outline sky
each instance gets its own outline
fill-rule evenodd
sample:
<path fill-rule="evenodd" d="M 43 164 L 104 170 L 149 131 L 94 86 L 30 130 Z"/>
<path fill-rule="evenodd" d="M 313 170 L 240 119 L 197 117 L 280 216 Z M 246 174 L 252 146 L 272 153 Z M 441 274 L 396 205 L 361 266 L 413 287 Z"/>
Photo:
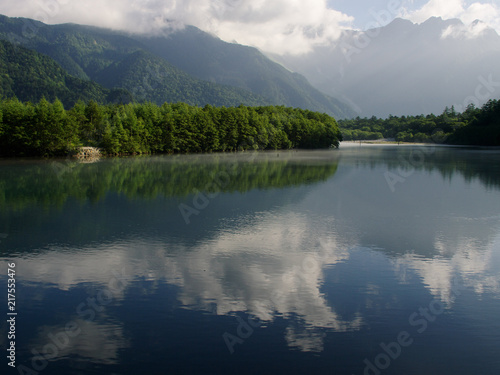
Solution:
<path fill-rule="evenodd" d="M 309 52 L 314 46 L 328 44 L 338 39 L 342 31 L 348 29 L 365 30 L 385 25 L 396 17 L 406 18 L 418 24 L 435 15 L 444 19 L 458 18 L 468 25 L 478 18 L 500 33 L 500 0 L 479 1 L 469 0 L 253 0 L 49 0 L 3 0 L 0 4 L 0 13 L 12 17 L 27 17 L 51 24 L 70 22 L 104 27 L 133 32 L 158 33 L 162 30 L 182 28 L 184 24 L 190 24 L 216 35 L 225 41 L 254 46 L 264 51 L 279 54 L 301 54 Z"/>

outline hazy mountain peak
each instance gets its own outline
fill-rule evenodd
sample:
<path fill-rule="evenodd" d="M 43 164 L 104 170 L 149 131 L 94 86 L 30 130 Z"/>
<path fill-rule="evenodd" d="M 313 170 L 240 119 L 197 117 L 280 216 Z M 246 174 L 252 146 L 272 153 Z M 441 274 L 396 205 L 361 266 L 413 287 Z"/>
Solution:
<path fill-rule="evenodd" d="M 459 19 L 452 19 L 444 20 L 440 17 L 432 17 L 419 24 L 419 30 L 427 34 L 440 35 L 449 27 L 459 27 L 464 25 Z"/>
<path fill-rule="evenodd" d="M 433 16 L 431 17 L 422 23 L 423 25 L 427 24 L 425 25 L 437 24 L 443 22 L 443 21 L 442 17 L 438 16 Z"/>
<path fill-rule="evenodd" d="M 498 35 L 495 30 L 491 28 L 485 23 L 479 20 L 476 20 L 470 24 L 466 26 L 462 21 L 456 20 L 458 22 L 452 23 L 448 23 L 446 28 L 442 31 L 441 38 L 444 39 L 448 38 L 465 39 L 474 39 L 480 37 L 487 36 Z"/>
<path fill-rule="evenodd" d="M 500 69 L 498 62 L 500 58 L 500 36 L 481 21 L 466 25 L 458 19 L 443 20 L 439 17 L 433 17 L 420 24 L 415 24 L 407 20 L 396 19 L 388 25 L 376 30 L 361 32 L 357 35 L 345 32 L 339 41 L 329 48 L 317 48 L 313 53 L 299 58 L 286 56 L 279 59 L 285 66 L 306 76 L 312 84 L 327 93 L 341 97 L 363 116 L 411 115 L 439 113 L 447 106 L 463 110 L 471 101 L 478 107 L 489 99 L 498 97 L 499 90 L 497 85 Z"/>
<path fill-rule="evenodd" d="M 414 23 L 409 20 L 401 18 L 396 18 L 389 23 L 389 24 L 382 28 L 387 29 L 385 30 L 395 31 L 403 29 L 408 29 L 414 26 L 415 26 Z"/>

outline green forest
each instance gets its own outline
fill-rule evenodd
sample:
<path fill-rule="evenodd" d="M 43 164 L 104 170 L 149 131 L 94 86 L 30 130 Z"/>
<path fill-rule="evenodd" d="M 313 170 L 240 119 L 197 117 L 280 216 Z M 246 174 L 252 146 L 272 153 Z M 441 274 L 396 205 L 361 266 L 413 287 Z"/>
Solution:
<path fill-rule="evenodd" d="M 473 104 L 469 105 L 465 111 L 461 113 L 456 112 L 453 108 L 447 108 L 438 116 L 434 115 L 402 116 L 403 117 L 389 116 L 386 120 L 375 117 L 367 118 L 357 118 L 346 120 L 338 120 L 344 140 L 362 140 L 393 139 L 398 142 L 448 143 L 446 144 L 500 146 L 500 100 L 490 100 L 481 108 L 476 108 Z"/>
<path fill-rule="evenodd" d="M 298 107 L 339 117 L 347 117 L 355 114 L 350 107 L 316 89 L 303 77 L 270 60 L 255 48 L 224 42 L 194 27 L 188 27 L 166 36 L 151 37 L 74 24 L 47 25 L 34 20 L 7 17 L 0 15 L 0 92 L 6 97 L 16 96 L 19 100 L 37 102 L 43 97 L 52 102 L 57 97 L 69 109 L 78 99 L 95 101 L 102 104 L 111 102 L 126 103 L 133 101 L 143 102 L 150 101 L 160 106 L 165 102 L 181 102 L 202 107 L 206 104 L 230 107 L 242 104 L 249 106 L 283 105 L 287 107 Z M 27 25 L 36 29 L 36 33 L 28 38 L 24 36 Z"/>
<path fill-rule="evenodd" d="M 62 101 L 65 106 L 69 107 L 75 104 L 79 99 L 85 101 L 94 100 L 100 103 L 115 102 L 123 102 L 127 103 L 132 101 L 132 95 L 124 89 L 107 89 L 92 81 L 80 79 L 70 75 L 58 65 L 55 61 L 44 55 L 12 44 L 5 41 L 0 40 L 0 97 L 16 97 L 23 101 L 37 102 L 43 97 L 51 101 L 58 99 Z"/>
<path fill-rule="evenodd" d="M 81 146 L 100 147 L 105 154 L 149 154 L 153 153 L 208 152 L 302 148 L 306 149 L 337 147 L 342 138 L 335 119 L 328 115 L 306 110 L 276 106 L 249 107 L 241 105 L 237 107 L 194 106 L 183 103 L 157 105 L 149 102 L 145 103 L 113 104 L 101 105 L 92 100 L 87 103 L 80 101 L 69 110 L 65 109 L 62 102 L 56 99 L 52 103 L 43 98 L 36 104 L 15 99 L 0 100 L 0 155 L 5 156 L 55 156 L 68 155 Z"/>

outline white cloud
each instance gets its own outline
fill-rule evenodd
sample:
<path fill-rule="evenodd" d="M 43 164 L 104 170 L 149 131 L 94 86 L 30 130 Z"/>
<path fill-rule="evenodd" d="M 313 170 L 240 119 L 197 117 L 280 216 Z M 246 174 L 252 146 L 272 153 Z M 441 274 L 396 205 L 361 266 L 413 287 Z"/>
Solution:
<path fill-rule="evenodd" d="M 205 31 L 215 34 L 226 41 L 255 46 L 266 52 L 278 54 L 301 54 L 309 52 L 314 46 L 327 44 L 337 39 L 343 30 L 352 28 L 354 18 L 331 8 L 326 0 L 223 0 L 89 0 L 85 1 L 69 0 L 21 0 L 14 2 L 0 2 L 0 13 L 12 16 L 21 16 L 36 19 L 49 24 L 69 22 L 92 25 L 136 32 L 154 32 L 166 27 L 179 28 L 186 24 L 194 25 Z M 402 8 L 399 15 L 419 24 L 433 16 L 441 17 L 445 19 L 458 18 L 468 25 L 478 18 L 500 32 L 500 6 L 496 3 L 476 2 L 469 4 L 462 0 L 431 0 L 418 9 Z M 449 35 L 455 35 L 458 31 L 448 31 Z"/>
<path fill-rule="evenodd" d="M 460 17 L 464 23 L 469 24 L 476 20 L 480 20 L 484 22 L 489 26 L 500 32 L 500 5 L 491 3 L 483 4 L 476 2 L 469 6 L 464 14 Z"/>
<path fill-rule="evenodd" d="M 478 295 L 488 292 L 498 294 L 500 290 L 500 280 L 492 268 L 493 258 L 500 248 L 500 236 L 495 237 L 485 245 L 481 245 L 480 240 L 464 236 L 454 238 L 443 236 L 437 236 L 434 245 L 437 252 L 442 255 L 431 258 L 423 258 L 413 254 L 406 254 L 395 261 L 395 269 L 401 280 L 405 279 L 408 269 L 414 269 L 421 278 L 423 283 L 436 298 L 450 306 L 457 295 L 457 289 L 470 288 Z"/>
<path fill-rule="evenodd" d="M 74 22 L 137 32 L 152 32 L 168 25 L 177 27 L 181 24 L 190 24 L 217 35 L 224 40 L 255 46 L 269 52 L 297 54 L 308 52 L 312 46 L 325 43 L 338 37 L 343 29 L 350 25 L 354 18 L 327 7 L 327 0 L 311 0 L 306 2 L 301 0 L 188 0 L 181 1 L 173 0 L 134 0 L 130 1 L 110 0 L 88 0 L 84 2 L 73 0 L 22 0 L 15 3 L 0 4 L 0 13 L 12 16 L 22 16 L 36 19 L 48 23 Z"/>
<path fill-rule="evenodd" d="M 92 359 L 93 362 L 103 364 L 115 364 L 119 362 L 119 355 L 120 351 L 129 347 L 129 342 L 126 338 L 122 326 L 113 323 L 91 322 L 78 318 L 67 323 L 73 322 L 75 328 L 75 332 L 80 332 L 71 337 L 66 336 L 66 325 L 43 326 L 38 328 L 38 333 L 34 343 L 35 348 L 41 353 L 46 356 L 53 355 L 55 360 L 75 356 Z M 57 352 L 53 352 L 49 349 L 52 342 L 51 337 L 60 337 L 61 334 L 67 338 L 57 345 Z M 106 318 L 103 314 L 102 318 Z"/>
<path fill-rule="evenodd" d="M 91 281 L 96 290 L 111 290 L 115 301 L 120 301 L 128 289 L 139 279 L 148 280 L 148 289 L 142 289 L 146 293 L 155 293 L 158 283 L 165 281 L 180 288 L 177 298 L 182 306 L 192 309 L 213 312 L 219 315 L 232 315 L 236 312 L 246 311 L 263 323 L 272 322 L 278 314 L 282 316 L 297 315 L 303 319 L 305 327 L 291 327 L 287 329 L 285 339 L 290 346 L 305 351 L 321 351 L 323 347 L 323 328 L 338 332 L 357 331 L 363 324 L 363 318 L 357 313 L 347 320 L 330 305 L 321 289 L 325 281 L 324 268 L 349 260 L 350 254 L 346 247 L 339 244 L 336 236 L 321 236 L 328 224 L 311 226 L 301 215 L 289 213 L 284 220 L 276 220 L 275 214 L 263 215 L 258 222 L 241 229 L 238 233 L 223 232 L 209 242 L 190 248 L 181 245 L 143 241 L 127 241 L 105 244 L 94 249 L 88 248 L 76 253 L 55 248 L 17 261 L 21 281 L 39 283 L 64 290 L 68 290 Z M 97 320 L 84 330 L 86 335 L 72 341 L 71 353 L 75 346 L 81 352 L 90 338 L 96 335 L 100 324 Z M 114 359 L 115 348 L 125 347 L 127 343 L 118 333 L 119 341 L 100 359 L 110 361 Z M 110 341 L 107 337 L 96 338 L 100 343 Z M 59 327 L 50 327 L 46 331 L 59 332 Z M 165 256 L 165 248 L 177 256 Z M 0 267 L 6 267 L 6 261 L 0 260 Z M 97 359 L 97 355 L 89 352 L 87 356 Z M 115 283 L 117 273 L 120 277 L 119 283 Z M 211 308 L 215 303 L 216 311 Z M 117 295 L 115 288 L 120 289 Z"/>
<path fill-rule="evenodd" d="M 266 51 L 278 53 L 289 53 L 293 54 L 307 52 L 311 46 L 321 44 L 338 38 L 345 25 L 349 24 L 353 19 L 337 11 L 327 8 L 326 2 L 322 0 L 317 0 L 306 2 L 299 0 L 276 0 L 272 2 L 267 1 L 241 0 L 236 8 L 230 10 L 219 18 L 211 31 L 215 33 L 224 39 L 234 39 L 243 44 L 255 45 Z"/>
<path fill-rule="evenodd" d="M 411 12 L 403 9 L 402 15 L 403 15 L 410 20 L 417 23 L 421 23 L 425 21 L 431 17 L 441 17 L 445 19 L 458 18 L 465 10 L 464 5 L 465 7 L 464 1 L 460 0 L 450 0 L 446 1 L 438 0 L 431 0 L 423 6 L 421 8 Z"/>
<path fill-rule="evenodd" d="M 484 31 L 488 29 L 488 25 L 483 22 L 474 22 L 468 25 L 451 25 L 443 31 L 442 35 L 442 39 L 450 37 L 455 38 L 469 39 L 474 38 L 481 35 Z"/>
<path fill-rule="evenodd" d="M 488 26 L 500 33 L 500 6 L 496 3 L 484 3 L 476 2 L 469 4 L 462 0 L 450 0 L 446 1 L 436 0 L 431 0 L 420 8 L 413 11 L 403 8 L 400 15 L 416 23 L 421 23 L 432 17 L 440 17 L 444 19 L 458 18 L 466 25 L 466 28 L 455 27 L 451 27 L 446 30 L 443 36 L 447 37 L 452 36 L 462 36 L 473 37 L 481 34 Z M 484 23 L 473 24 L 477 20 L 482 20 Z"/>

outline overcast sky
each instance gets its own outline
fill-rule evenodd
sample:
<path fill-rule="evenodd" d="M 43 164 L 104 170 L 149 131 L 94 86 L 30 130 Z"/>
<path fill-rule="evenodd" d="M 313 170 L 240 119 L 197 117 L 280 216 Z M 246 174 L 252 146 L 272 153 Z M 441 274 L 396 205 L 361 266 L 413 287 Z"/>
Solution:
<path fill-rule="evenodd" d="M 214 34 L 227 41 L 256 46 L 265 51 L 280 53 L 304 53 L 309 51 L 312 46 L 335 40 L 343 29 L 368 29 L 386 24 L 396 17 L 402 17 L 420 23 L 432 16 L 439 16 L 445 19 L 458 18 L 468 24 L 477 19 L 482 20 L 500 32 L 500 0 L 478 1 L 446 0 L 3 0 L 0 4 L 0 13 L 9 16 L 20 16 L 37 19 L 50 24 L 69 22 L 93 25 L 136 32 L 154 32 L 166 26 L 179 27 L 183 24 L 191 24 Z"/>

